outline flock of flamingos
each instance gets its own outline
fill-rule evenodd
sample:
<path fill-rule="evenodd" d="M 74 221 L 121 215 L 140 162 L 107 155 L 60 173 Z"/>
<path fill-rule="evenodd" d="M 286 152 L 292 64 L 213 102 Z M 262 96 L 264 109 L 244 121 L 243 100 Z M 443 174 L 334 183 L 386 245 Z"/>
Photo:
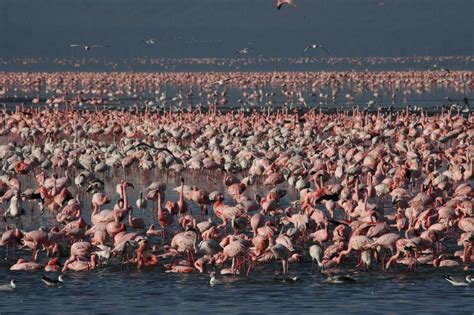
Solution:
<path fill-rule="evenodd" d="M 2 110 L 0 114 L 1 159 L 0 196 L 4 229 L 1 238 L 2 265 L 8 265 L 11 277 L 18 271 L 44 270 L 43 282 L 50 286 L 60 285 L 68 272 L 92 272 L 97 268 L 155 268 L 156 272 L 210 273 L 210 284 L 218 284 L 225 275 L 250 275 L 254 272 L 279 273 L 283 280 L 296 281 L 300 264 L 312 262 L 314 270 L 325 274 L 326 281 L 336 283 L 357 281 L 347 275 L 348 269 L 379 270 L 386 272 L 399 269 L 440 268 L 466 271 L 466 279 L 445 278 L 454 285 L 468 285 L 474 260 L 473 171 L 473 115 L 465 108 L 452 106 L 430 116 L 421 109 L 387 110 L 383 108 L 354 109 L 328 113 L 309 108 L 303 111 L 286 108 L 260 110 L 247 104 L 253 102 L 270 106 L 275 93 L 263 87 L 278 88 L 286 103 L 295 102 L 302 108 L 307 102 L 302 86 L 319 98 L 335 98 L 344 84 L 351 84 L 354 93 L 400 93 L 405 96 L 441 86 L 454 90 L 473 90 L 473 73 L 457 71 L 429 71 L 425 72 L 339 73 L 265 73 L 232 74 L 220 73 L 194 74 L 6 73 L 1 76 L 2 98 L 26 105 Z M 241 87 L 241 105 L 248 110 L 227 108 L 227 88 L 232 85 Z M 115 110 L 107 108 L 106 102 L 132 96 L 137 105 Z M 155 176 L 148 187 L 136 180 L 155 172 L 175 177 L 180 184 L 171 186 L 162 175 Z M 173 98 L 159 90 L 169 83 L 181 88 Z M 207 104 L 204 108 L 186 107 L 186 99 L 194 97 Z M 192 176 L 206 178 L 208 185 L 193 186 L 188 183 Z M 16 281 L 0 286 L 2 291 L 15 289 Z M 326 95 L 319 91 L 323 85 L 333 91 Z M 169 198 L 171 188 L 180 198 Z M 153 101 L 143 100 L 148 95 L 154 95 Z M 116 189 L 112 192 L 105 189 L 112 184 Z M 116 179 L 119 169 L 124 179 Z"/>
<path fill-rule="evenodd" d="M 473 56 L 421 56 L 399 57 L 339 57 L 331 55 L 318 56 L 310 55 L 287 57 L 268 57 L 251 52 L 243 57 L 221 58 L 214 57 L 202 58 L 176 58 L 152 56 L 142 57 L 133 57 L 125 59 L 113 59 L 91 55 L 79 57 L 28 57 L 18 57 L 12 58 L 0 57 L 0 66 L 5 69 L 10 69 L 20 72 L 19 68 L 29 72 L 33 69 L 49 69 L 53 66 L 59 71 L 63 71 L 83 69 L 106 69 L 110 71 L 129 70 L 133 69 L 147 71 L 166 71 L 178 69 L 193 69 L 203 71 L 210 69 L 222 71 L 245 71 L 245 69 L 252 71 L 256 69 L 269 71 L 282 66 L 296 70 L 300 67 L 307 69 L 308 65 L 326 69 L 357 69 L 361 71 L 368 68 L 387 69 L 414 69 L 426 71 L 431 70 L 441 70 L 446 69 L 445 65 L 459 69 L 469 69 L 474 61 Z"/>

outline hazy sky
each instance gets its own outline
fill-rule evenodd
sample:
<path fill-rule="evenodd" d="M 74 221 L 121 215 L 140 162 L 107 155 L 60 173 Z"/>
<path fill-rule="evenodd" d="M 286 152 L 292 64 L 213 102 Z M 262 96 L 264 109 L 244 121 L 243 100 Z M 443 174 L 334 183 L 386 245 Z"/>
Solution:
<path fill-rule="evenodd" d="M 139 56 L 192 57 L 231 57 L 235 49 L 245 47 L 250 41 L 255 48 L 253 54 L 267 56 L 299 56 L 307 43 L 320 43 L 326 46 L 333 56 L 396 56 L 419 55 L 474 55 L 474 0 L 296 0 L 297 8 L 285 7 L 278 12 L 273 0 L 0 0 L 0 57 L 27 56 L 105 56 L 116 57 Z M 88 52 L 67 47 L 69 43 L 92 44 L 109 44 L 111 48 Z M 148 46 L 139 41 L 146 38 L 157 38 L 158 45 Z M 324 54 L 314 50 L 313 54 Z"/>

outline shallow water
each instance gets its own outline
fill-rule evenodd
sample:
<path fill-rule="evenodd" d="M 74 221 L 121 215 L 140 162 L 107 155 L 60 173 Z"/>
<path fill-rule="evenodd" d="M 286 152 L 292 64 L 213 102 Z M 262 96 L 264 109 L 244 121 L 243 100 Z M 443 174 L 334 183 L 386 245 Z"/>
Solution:
<path fill-rule="evenodd" d="M 7 283 L 12 277 L 18 281 L 16 292 L 0 292 L 0 313 L 19 312 L 43 313 L 50 312 L 110 312 L 114 310 L 124 314 L 136 311 L 151 313 L 232 313 L 243 314 L 294 313 L 301 312 L 387 314 L 415 312 L 420 313 L 473 313 L 474 287 L 453 287 L 443 279 L 443 274 L 463 275 L 467 272 L 460 269 L 441 270 L 423 266 L 412 272 L 406 272 L 404 267 L 384 273 L 378 271 L 364 272 L 352 269 L 346 271 L 358 281 L 354 284 L 328 284 L 323 282 L 325 277 L 319 273 L 311 275 L 311 263 L 290 264 L 290 276 L 298 276 L 300 280 L 295 283 L 283 283 L 275 279 L 271 264 L 256 266 L 248 275 L 221 277 L 224 283 L 210 287 L 208 274 L 192 274 L 186 275 L 166 273 L 161 266 L 139 270 L 134 267 L 122 269 L 118 266 L 107 267 L 88 273 L 67 272 L 64 286 L 57 288 L 48 288 L 40 281 L 42 271 L 20 272 L 8 271 L 14 262 L 13 258 L 6 261 L 2 259 L 0 263 L 0 284 Z M 167 185 L 166 198 L 176 200 L 179 194 L 172 189 L 179 185 L 180 177 L 167 175 L 157 170 L 141 171 L 136 169 L 126 172 L 115 169 L 114 184 L 123 177 L 133 183 L 136 189 L 129 194 L 134 205 L 139 192 L 155 180 L 165 181 Z M 183 173 L 187 184 L 204 186 L 209 191 L 217 190 L 225 191 L 217 173 L 209 180 L 203 172 Z M 36 208 L 32 215 L 26 216 L 22 222 L 24 229 L 28 230 L 42 225 L 49 226 L 55 224 L 54 219 L 42 216 Z M 112 205 L 118 198 L 111 180 L 106 177 L 106 190 L 113 198 Z M 87 195 L 83 217 L 89 222 L 91 195 Z M 296 191 L 289 190 L 282 205 L 296 198 Z M 157 221 L 150 216 L 151 202 L 148 202 L 148 211 L 144 216 L 148 224 Z M 248 188 L 250 194 L 263 193 L 258 184 Z M 27 188 L 32 186 L 32 178 L 22 178 L 22 184 Z M 199 211 L 195 204 L 188 203 L 196 217 Z M 357 263 L 353 260 L 345 262 L 344 266 L 351 268 Z M 18 256 L 30 258 L 31 252 L 22 251 Z M 47 259 L 42 252 L 39 260 L 43 262 Z M 0 257 L 4 258 L 4 248 L 0 248 Z M 134 216 L 141 215 L 136 210 Z M 214 185 L 212 178 L 218 180 Z M 279 272 L 279 263 L 275 270 Z M 29 206 L 24 202 L 23 207 Z"/>
<path fill-rule="evenodd" d="M 416 272 L 361 273 L 354 276 L 358 282 L 354 284 L 325 284 L 321 275 L 311 275 L 309 263 L 290 268 L 290 274 L 299 276 L 301 280 L 295 283 L 282 283 L 274 280 L 269 269 L 251 271 L 249 276 L 234 276 L 223 278 L 224 283 L 213 286 L 209 286 L 209 276 L 200 274 L 182 275 L 165 273 L 161 268 L 138 270 L 99 270 L 89 273 L 68 273 L 63 286 L 59 288 L 46 288 L 40 280 L 41 272 L 22 272 L 14 275 L 18 282 L 16 292 L 1 292 L 0 297 L 0 312 L 7 312 L 109 312 L 113 309 L 124 314 L 137 310 L 144 312 L 175 313 L 202 313 L 211 311 L 215 313 L 294 313 L 301 312 L 386 314 L 415 312 L 426 313 L 473 314 L 472 303 L 474 296 L 474 287 L 454 287 L 444 280 L 442 271 L 425 270 L 421 268 Z M 14 276 L 3 268 L 0 272 L 2 279 Z M 458 271 L 452 274 L 463 274 Z"/>
<path fill-rule="evenodd" d="M 414 106 L 421 107 L 425 110 L 432 113 L 440 112 L 442 107 L 447 108 L 454 104 L 465 107 L 465 97 L 470 104 L 474 98 L 474 89 L 458 90 L 445 87 L 436 87 L 429 90 L 414 92 L 404 97 L 402 88 L 395 92 L 387 87 L 383 87 L 377 90 L 380 96 L 374 97 L 374 91 L 364 90 L 361 94 L 354 95 L 352 85 L 342 87 L 335 98 L 331 97 L 331 88 L 327 86 L 322 87 L 317 91 L 325 96 L 311 95 L 311 87 L 307 85 L 302 85 L 297 89 L 305 99 L 305 104 L 295 99 L 289 100 L 283 96 L 280 86 L 265 85 L 261 88 L 270 94 L 274 92 L 275 96 L 253 101 L 245 101 L 243 94 L 246 90 L 238 86 L 232 85 L 228 86 L 228 104 L 218 104 L 218 110 L 223 111 L 242 109 L 247 111 L 258 110 L 275 110 L 283 108 L 305 110 L 313 108 L 327 112 L 332 112 L 336 110 L 351 110 L 354 106 L 373 111 L 390 107 L 397 109 L 403 109 Z M 170 100 L 183 91 L 179 86 L 169 84 L 160 86 L 160 93 L 165 93 L 169 99 L 163 102 L 159 100 L 159 96 L 149 91 L 140 95 L 116 98 L 104 101 L 100 108 L 117 109 L 135 107 L 141 109 L 147 108 L 145 107 L 178 110 L 191 108 L 207 110 L 211 103 L 196 96 L 177 101 Z M 13 111 L 16 106 L 37 107 L 43 108 L 46 104 L 46 99 L 57 97 L 54 93 L 40 93 L 40 104 L 34 105 L 32 99 L 38 96 L 31 92 L 18 94 L 17 98 L 9 98 L 0 100 L 0 104 Z M 198 85 L 193 85 L 192 90 L 195 96 L 199 93 Z M 94 109 L 94 107 L 83 105 L 78 106 L 84 109 Z M 346 99 L 346 94 L 352 95 L 354 99 Z M 84 96 L 88 98 L 94 98 L 93 94 Z M 58 105 L 59 108 L 66 108 L 66 105 Z M 368 106 L 369 102 L 374 103 Z"/>
<path fill-rule="evenodd" d="M 474 55 L 464 56 L 420 56 L 398 57 L 323 57 L 307 56 L 275 57 L 253 56 L 238 58 L 179 58 L 157 57 L 138 57 L 127 59 L 119 58 L 90 56 L 77 58 L 73 56 L 65 58 L 50 58 L 40 57 L 34 58 L 20 57 L 14 58 L 0 57 L 0 71 L 23 72 L 53 72 L 58 71 L 63 72 L 67 71 L 98 72 L 165 72 L 234 71 L 325 71 L 389 71 L 412 70 L 419 71 L 447 69 L 452 70 L 465 70 L 472 71 L 474 67 Z"/>

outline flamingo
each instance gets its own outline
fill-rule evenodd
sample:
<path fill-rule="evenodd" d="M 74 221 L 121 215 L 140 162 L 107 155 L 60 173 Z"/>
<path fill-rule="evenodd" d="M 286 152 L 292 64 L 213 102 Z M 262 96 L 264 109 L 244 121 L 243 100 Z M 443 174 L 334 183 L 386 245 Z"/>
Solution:
<path fill-rule="evenodd" d="M 188 256 L 188 266 L 191 266 L 191 260 L 194 260 L 192 252 L 196 252 L 197 248 L 198 236 L 194 231 L 186 231 L 176 234 L 171 241 L 171 248 L 177 249 L 179 253 L 180 252 L 186 252 Z"/>
<path fill-rule="evenodd" d="M 24 259 L 18 259 L 17 263 L 13 265 L 10 267 L 10 271 L 32 270 L 41 269 L 42 267 L 41 265 L 33 261 L 29 262 Z"/>
<path fill-rule="evenodd" d="M 23 234 L 18 228 L 13 229 L 9 229 L 9 227 L 5 226 L 6 230 L 2 235 L 1 239 L 0 240 L 0 245 L 3 246 L 7 245 L 7 249 L 5 251 L 5 258 L 8 258 L 8 254 L 9 246 L 12 245 L 13 249 L 13 254 L 15 258 L 16 245 L 20 244 Z"/>
<path fill-rule="evenodd" d="M 276 6 L 279 11 L 283 5 L 287 5 L 291 6 L 296 7 L 296 5 L 293 0 L 277 0 L 276 2 Z"/>
<path fill-rule="evenodd" d="M 277 244 L 270 248 L 270 249 L 272 253 L 275 257 L 275 261 L 277 259 L 281 259 L 282 263 L 282 274 L 287 274 L 288 272 L 288 259 L 290 256 L 290 251 L 287 247 L 280 244 Z"/>
<path fill-rule="evenodd" d="M 58 258 L 53 258 L 51 259 L 50 259 L 44 269 L 45 271 L 50 272 L 56 272 L 60 270 L 61 268 L 59 264 L 58 263 Z"/>
<path fill-rule="evenodd" d="M 340 253 L 336 260 L 337 264 L 339 265 L 344 257 L 348 255 L 352 250 L 357 250 L 362 252 L 364 250 L 369 246 L 371 245 L 373 241 L 368 237 L 364 235 L 355 235 L 350 238 L 349 242 L 348 249 Z"/>
<path fill-rule="evenodd" d="M 181 178 L 181 184 L 180 188 L 179 199 L 177 203 L 178 205 L 178 212 L 179 214 L 183 214 L 187 213 L 188 207 L 188 206 L 185 200 L 184 199 L 184 178 Z"/>
<path fill-rule="evenodd" d="M 145 229 L 145 223 L 143 219 L 144 218 L 137 217 L 133 217 L 133 207 L 131 206 L 129 206 L 129 225 L 134 229 Z"/>
<path fill-rule="evenodd" d="M 220 253 L 219 258 L 217 262 L 221 263 L 225 262 L 228 258 L 232 258 L 232 263 L 231 270 L 237 270 L 237 260 L 243 258 L 245 259 L 248 253 L 248 248 L 247 243 L 241 240 L 234 240 L 234 236 L 230 235 L 223 239 L 220 244 L 223 249 L 222 253 Z M 247 272 L 249 272 L 250 266 Z M 240 266 L 240 261 L 239 264 Z"/>
<path fill-rule="evenodd" d="M 31 231 L 23 234 L 22 242 L 26 245 L 32 248 L 32 262 L 36 262 L 38 251 L 38 247 L 41 246 L 47 246 L 48 244 L 48 234 L 46 230 L 42 227 L 40 229 Z"/>
<path fill-rule="evenodd" d="M 167 209 L 163 209 L 161 203 L 162 193 L 159 191 L 157 194 L 157 211 L 158 221 L 160 225 L 162 228 L 162 240 L 166 239 L 165 238 L 165 230 L 167 226 L 169 228 L 171 233 L 171 227 L 173 223 L 173 215 Z"/>

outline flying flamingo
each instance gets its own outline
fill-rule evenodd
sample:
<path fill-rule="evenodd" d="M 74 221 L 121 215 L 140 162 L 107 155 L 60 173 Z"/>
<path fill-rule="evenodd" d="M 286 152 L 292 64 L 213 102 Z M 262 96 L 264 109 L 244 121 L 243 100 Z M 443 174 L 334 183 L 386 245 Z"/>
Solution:
<path fill-rule="evenodd" d="M 277 0 L 276 2 L 276 6 L 279 11 L 283 5 L 289 5 L 295 7 L 296 7 L 296 5 L 293 0 Z"/>

